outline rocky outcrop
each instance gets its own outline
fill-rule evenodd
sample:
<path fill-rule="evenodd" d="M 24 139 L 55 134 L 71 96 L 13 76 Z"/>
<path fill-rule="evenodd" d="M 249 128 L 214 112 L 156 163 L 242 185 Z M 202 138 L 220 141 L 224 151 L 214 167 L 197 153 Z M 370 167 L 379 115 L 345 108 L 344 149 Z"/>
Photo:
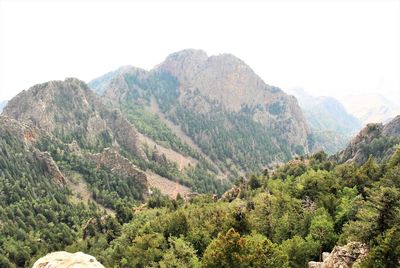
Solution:
<path fill-rule="evenodd" d="M 336 154 L 334 158 L 340 162 L 353 162 L 359 164 L 361 164 L 367 160 L 370 155 L 374 156 L 378 160 L 382 160 L 388 158 L 394 151 L 396 145 L 400 143 L 400 114 L 387 124 L 377 123 L 373 123 L 369 124 L 360 131 L 355 138 L 352 139 L 344 150 Z"/>
<path fill-rule="evenodd" d="M 102 153 L 92 154 L 86 154 L 87 158 L 98 168 L 103 167 L 109 168 L 111 172 L 114 172 L 137 185 L 138 185 L 140 189 L 146 189 L 143 192 L 144 196 L 147 196 L 149 187 L 146 174 L 140 170 L 134 165 L 126 158 L 122 156 L 114 149 L 110 148 L 105 148 Z"/>
<path fill-rule="evenodd" d="M 385 136 L 400 136 L 400 115 L 398 115 L 392 120 L 386 124 L 385 124 L 383 128 L 382 133 Z"/>
<path fill-rule="evenodd" d="M 80 147 L 89 149 L 114 145 L 120 145 L 130 153 L 139 157 L 145 157 L 137 139 L 135 128 L 125 119 L 119 111 L 114 111 L 104 105 L 98 96 L 93 92 L 89 88 L 84 82 L 74 78 L 68 78 L 63 81 L 52 81 L 34 86 L 28 90 L 23 91 L 11 100 L 10 100 L 2 113 L 21 122 L 24 122 L 52 134 L 64 142 L 70 142 L 75 139 Z"/>
<path fill-rule="evenodd" d="M 316 262 L 312 261 L 308 263 L 308 268 L 349 268 L 354 267 L 362 261 L 366 257 L 368 253 L 368 249 L 366 245 L 358 242 L 353 242 L 343 246 L 336 246 L 331 253 L 323 253 L 323 262 Z"/>
<path fill-rule="evenodd" d="M 54 161 L 50 154 L 47 152 L 41 152 L 35 149 L 34 154 L 35 162 L 39 165 L 44 169 L 45 173 L 49 175 L 57 185 L 63 186 L 66 185 L 66 179 L 59 169 L 57 165 Z"/>
<path fill-rule="evenodd" d="M 230 190 L 227 191 L 222 195 L 221 200 L 229 202 L 231 202 L 237 198 L 238 198 L 241 192 L 241 188 L 237 186 L 233 186 Z"/>
<path fill-rule="evenodd" d="M 97 261 L 95 257 L 85 254 L 81 252 L 74 253 L 70 253 L 63 251 L 54 252 L 47 255 L 41 258 L 35 262 L 32 268 L 67 268 L 71 267 L 78 268 L 105 268 L 102 264 Z"/>

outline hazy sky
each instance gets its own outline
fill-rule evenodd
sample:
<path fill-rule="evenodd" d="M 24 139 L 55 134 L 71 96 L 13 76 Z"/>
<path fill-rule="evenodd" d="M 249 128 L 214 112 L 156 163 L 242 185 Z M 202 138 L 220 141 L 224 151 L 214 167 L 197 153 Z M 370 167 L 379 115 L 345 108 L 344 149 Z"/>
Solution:
<path fill-rule="evenodd" d="M 72 76 L 88 81 L 120 66 L 128 64 L 148 69 L 161 62 L 170 53 L 186 48 L 197 48 L 205 50 L 208 54 L 231 53 L 244 60 L 268 83 L 282 88 L 301 87 L 315 95 L 327 95 L 336 96 L 369 92 L 380 93 L 400 104 L 400 1 L 199 1 L 40 1 L 0 0 L 0 99 L 9 99 L 20 91 L 38 83 Z"/>

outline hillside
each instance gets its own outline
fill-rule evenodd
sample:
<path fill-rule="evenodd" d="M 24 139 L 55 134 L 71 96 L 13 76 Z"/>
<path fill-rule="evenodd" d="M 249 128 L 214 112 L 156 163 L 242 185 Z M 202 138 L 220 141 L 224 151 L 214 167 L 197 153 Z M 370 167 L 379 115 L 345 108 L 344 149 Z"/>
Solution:
<path fill-rule="evenodd" d="M 162 113 L 158 117 L 169 127 L 178 138 L 188 140 L 196 146 L 191 146 L 197 153 L 217 164 L 220 173 L 236 176 L 244 171 L 256 170 L 261 167 L 288 160 L 294 155 L 307 153 L 309 151 L 308 140 L 309 130 L 295 98 L 286 94 L 278 88 L 268 85 L 244 62 L 229 53 L 211 57 L 201 50 L 184 50 L 172 54 L 163 62 L 149 72 L 133 67 L 126 66 L 92 81 L 89 85 L 94 91 L 109 99 L 116 105 L 124 107 L 125 114 L 131 110 L 142 110 L 153 114 Z"/>
<path fill-rule="evenodd" d="M 400 260 L 399 211 L 400 183 L 397 175 L 400 168 L 400 149 L 398 149 L 385 164 L 378 164 L 371 160 L 360 166 L 349 164 L 339 164 L 328 159 L 326 154 L 318 153 L 304 160 L 296 159 L 281 166 L 272 172 L 264 171 L 263 175 L 253 175 L 243 178 L 229 191 L 220 198 L 209 195 L 196 196 L 187 203 L 180 199 L 173 201 L 154 195 L 146 205 L 136 209 L 134 219 L 124 225 L 120 233 L 109 243 L 105 242 L 109 228 L 103 229 L 95 227 L 92 233 L 83 240 L 74 242 L 67 250 L 87 252 L 107 267 L 203 267 L 207 268 L 228 267 L 262 267 L 285 268 L 321 267 L 322 263 L 316 263 L 324 257 L 326 267 L 373 267 L 396 267 Z"/>
<path fill-rule="evenodd" d="M 371 156 L 380 161 L 387 160 L 392 154 L 400 142 L 400 115 L 399 115 L 386 124 L 378 123 L 372 123 L 363 128 L 349 143 L 345 149 L 335 155 L 335 158 L 340 162 L 354 162 L 359 164 L 364 162 Z"/>
<path fill-rule="evenodd" d="M 131 122 L 117 109 L 103 103 L 104 101 L 92 91 L 88 87 L 84 82 L 74 78 L 69 78 L 64 81 L 53 81 L 37 85 L 26 91 L 22 92 L 12 99 L 4 109 L 3 114 L 19 121 L 25 122 L 50 133 L 64 143 L 76 143 L 79 149 L 93 154 L 98 153 L 104 153 L 107 148 L 111 148 L 123 158 L 127 158 L 138 169 L 145 173 L 152 171 L 170 180 L 175 181 L 190 187 L 195 191 L 199 192 L 210 191 L 214 192 L 223 191 L 222 182 L 215 177 L 214 171 L 208 169 L 205 161 L 190 162 L 178 160 L 198 156 L 169 132 L 167 126 L 157 123 L 157 118 L 151 116 L 145 117 L 143 113 L 139 114 L 143 120 L 139 123 L 132 113 L 126 113 Z M 134 123 L 140 130 L 144 127 L 140 123 L 157 126 L 156 130 L 159 136 L 165 135 L 175 142 L 171 145 L 164 143 L 156 137 L 145 137 L 136 130 Z M 171 147 L 176 151 L 169 152 L 165 146 Z M 186 163 L 185 167 L 180 165 Z"/>
<path fill-rule="evenodd" d="M 396 149 L 400 141 L 400 115 L 388 123 L 368 125 L 335 160 L 320 152 L 308 157 L 297 157 L 272 169 L 262 167 L 260 159 L 244 158 L 243 162 L 261 166 L 254 174 L 237 176 L 233 187 L 223 194 L 230 184 L 222 175 L 226 172 L 234 173 L 240 162 L 235 162 L 237 155 L 253 156 L 260 143 L 248 146 L 247 142 L 267 130 L 264 124 L 281 124 L 282 117 L 290 115 L 290 108 L 282 108 L 283 114 L 260 122 L 250 116 L 251 111 L 235 111 L 236 107 L 201 96 L 200 89 L 193 101 L 178 85 L 176 78 L 159 70 L 143 73 L 144 80 L 136 79 L 139 72 L 123 70 L 134 77 L 118 75 L 118 83 L 126 82 L 125 100 L 97 96 L 84 82 L 72 78 L 40 84 L 20 93 L 9 102 L 0 118 L 0 193 L 0 220 L 0 267 L 30 267 L 41 257 L 55 251 L 86 252 L 108 267 L 305 267 L 309 261 L 320 261 L 324 251 L 332 251 L 326 262 L 336 262 L 347 265 L 362 263 L 363 267 L 395 267 L 400 258 L 396 248 L 400 247 L 399 191 L 400 149 Z M 226 152 L 226 146 L 231 146 L 232 154 L 229 162 L 209 153 L 198 140 L 198 130 L 221 152 Z M 353 257 L 337 261 L 339 251 L 345 251 Z M 206 131 L 215 118 L 215 132 Z M 260 142 L 273 137 L 260 135 Z M 278 90 L 271 93 L 266 89 L 266 94 L 283 94 Z M 104 87 L 103 92 L 116 92 Z M 261 155 L 271 151 L 256 151 Z M 367 156 L 374 154 L 377 161 Z M 231 133 L 244 135 L 239 138 Z M 287 142 L 288 136 L 281 138 Z"/>

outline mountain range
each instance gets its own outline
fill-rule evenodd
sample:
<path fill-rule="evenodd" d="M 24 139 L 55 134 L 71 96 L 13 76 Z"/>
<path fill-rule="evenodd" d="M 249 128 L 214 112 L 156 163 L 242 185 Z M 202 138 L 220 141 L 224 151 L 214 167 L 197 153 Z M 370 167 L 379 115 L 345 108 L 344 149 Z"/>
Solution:
<path fill-rule="evenodd" d="M 309 94 L 303 89 L 299 88 L 288 90 L 286 91 L 295 96 L 297 99 L 307 121 L 312 131 L 312 135 L 316 144 L 313 150 L 321 149 L 329 153 L 334 153 L 344 148 L 349 140 L 355 133 L 361 129 L 361 122 L 354 116 L 346 111 L 343 105 L 336 98 L 320 96 L 316 97 Z"/>
<path fill-rule="evenodd" d="M 259 267 L 267 262 L 270 267 L 304 267 L 308 260 L 321 258 L 323 250 L 332 250 L 336 242 L 349 243 L 349 250 L 366 249 L 365 245 L 350 246 L 352 241 L 368 241 L 372 237 L 378 237 L 371 248 L 376 248 L 397 232 L 394 216 L 379 222 L 382 209 L 397 211 L 398 192 L 387 187 L 397 185 L 400 133 L 400 115 L 386 123 L 369 124 L 345 146 L 344 141 L 357 132 L 361 124 L 335 98 L 315 97 L 298 90 L 289 95 L 279 88 L 266 84 L 245 62 L 230 54 L 208 56 L 204 51 L 189 49 L 172 54 L 150 71 L 131 66 L 124 66 L 86 83 L 76 78 L 41 83 L 21 92 L 7 103 L 0 117 L 0 250 L 0 267 L 31 267 L 36 258 L 55 250 L 86 251 L 96 256 L 109 267 L 173 267 L 198 267 L 200 260 L 205 267 L 235 267 L 240 260 L 242 267 Z M 239 259 L 233 261 L 226 247 L 232 245 Z M 352 263 L 363 254 L 352 252 Z M 374 203 L 382 204 L 383 208 L 369 208 Z M 372 218 L 361 218 L 366 210 Z M 321 149 L 335 154 L 328 157 Z M 354 209 L 348 204 L 357 204 Z"/>
<path fill-rule="evenodd" d="M 310 131 L 295 98 L 284 93 L 281 89 L 268 85 L 244 62 L 232 55 L 226 54 L 209 57 L 204 51 L 191 49 L 173 53 L 160 64 L 148 72 L 131 66 L 126 66 L 105 75 L 90 82 L 89 86 L 100 95 L 108 99 L 127 113 L 134 109 L 143 110 L 156 115 L 179 137 L 191 144 L 195 144 L 199 152 L 205 155 L 225 173 L 235 175 L 289 159 L 294 155 L 309 153 L 308 138 Z"/>

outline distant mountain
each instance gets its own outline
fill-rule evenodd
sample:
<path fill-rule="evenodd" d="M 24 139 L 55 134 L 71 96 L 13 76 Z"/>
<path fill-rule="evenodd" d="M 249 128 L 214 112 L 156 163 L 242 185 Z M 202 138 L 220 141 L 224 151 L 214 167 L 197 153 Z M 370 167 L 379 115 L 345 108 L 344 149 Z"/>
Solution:
<path fill-rule="evenodd" d="M 352 139 L 346 148 L 342 151 L 336 154 L 335 158 L 340 162 L 354 162 L 360 164 L 366 161 L 370 155 L 379 161 L 386 160 L 392 155 L 396 148 L 400 143 L 400 115 L 399 115 L 386 124 L 378 123 L 370 123 L 360 131 L 356 137 Z"/>
<path fill-rule="evenodd" d="M 386 98 L 379 94 L 364 94 L 360 95 L 350 95 L 340 98 L 340 100 L 348 111 L 360 120 L 363 124 L 374 123 L 387 122 L 392 119 L 400 113 L 400 107 Z"/>
<path fill-rule="evenodd" d="M 293 94 L 298 100 L 301 108 L 312 131 L 312 135 L 311 135 L 314 146 L 314 150 L 322 149 L 330 153 L 334 153 L 344 148 L 347 142 L 353 134 L 354 134 L 361 128 L 361 124 L 357 118 L 347 112 L 343 105 L 337 100 L 331 97 L 324 97 L 320 96 L 316 97 L 309 94 L 302 89 L 292 89 L 287 91 L 289 94 Z"/>
<path fill-rule="evenodd" d="M 333 131 L 346 136 L 352 135 L 361 129 L 361 124 L 358 119 L 346 111 L 345 107 L 335 98 L 322 96 L 314 97 L 302 89 L 293 89 L 288 91 L 288 93 L 293 94 L 297 98 L 302 109 L 311 128 L 321 131 L 327 130 L 328 131 Z"/>
<path fill-rule="evenodd" d="M 0 101 L 0 114 L 5 106 L 6 106 L 7 102 L 8 101 Z"/>
<path fill-rule="evenodd" d="M 241 60 L 230 54 L 225 54 L 209 57 L 204 51 L 189 49 L 170 54 L 166 60 L 149 72 L 133 67 L 123 67 L 94 80 L 88 84 L 93 90 L 124 108 L 127 114 L 132 107 L 158 115 L 179 137 L 188 140 L 204 155 L 217 165 L 224 173 L 235 174 L 242 171 L 256 170 L 260 167 L 290 159 L 294 155 L 309 152 L 308 139 L 309 132 L 306 122 L 295 98 L 286 94 L 278 88 L 268 85 L 247 65 Z"/>

